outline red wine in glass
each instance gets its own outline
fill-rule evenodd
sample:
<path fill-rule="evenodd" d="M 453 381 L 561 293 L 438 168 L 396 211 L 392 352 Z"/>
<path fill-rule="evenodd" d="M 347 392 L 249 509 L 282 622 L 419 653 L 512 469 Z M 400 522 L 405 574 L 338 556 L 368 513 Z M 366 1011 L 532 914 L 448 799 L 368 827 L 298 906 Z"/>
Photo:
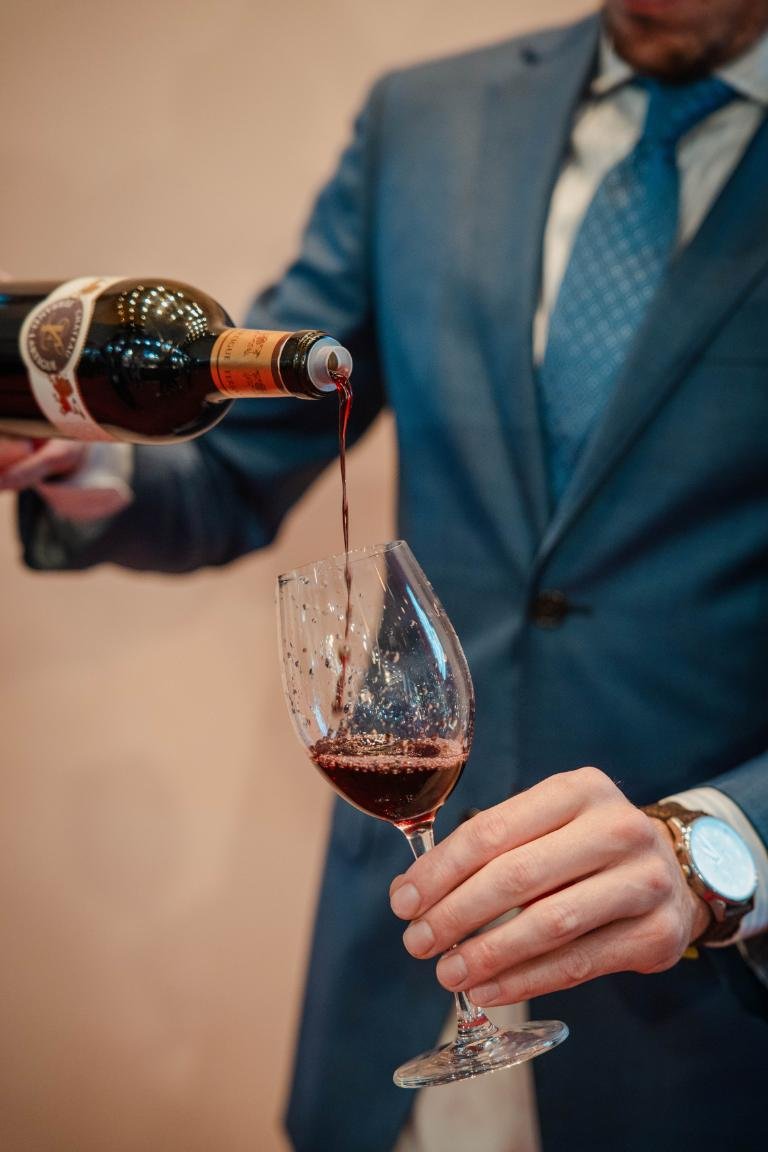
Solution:
<path fill-rule="evenodd" d="M 462 740 L 441 738 L 399 739 L 375 734 L 322 738 L 309 748 L 311 759 L 341 796 L 364 812 L 392 823 L 406 833 L 417 826 L 431 824 L 437 812 L 457 784 L 467 757 L 467 747 Z"/>

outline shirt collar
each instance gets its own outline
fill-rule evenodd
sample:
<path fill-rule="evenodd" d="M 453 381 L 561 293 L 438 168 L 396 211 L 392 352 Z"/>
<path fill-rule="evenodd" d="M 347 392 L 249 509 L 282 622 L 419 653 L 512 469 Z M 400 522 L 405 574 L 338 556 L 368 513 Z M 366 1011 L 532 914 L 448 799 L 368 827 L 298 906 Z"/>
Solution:
<path fill-rule="evenodd" d="M 596 74 L 590 85 L 590 94 L 596 98 L 606 95 L 627 83 L 635 74 L 634 70 L 615 51 L 604 30 L 600 38 L 599 51 Z"/>
<path fill-rule="evenodd" d="M 716 75 L 732 86 L 744 97 L 764 106 L 768 106 L 768 33 L 765 33 L 746 53 L 716 71 Z M 626 84 L 636 73 L 615 51 L 607 36 L 603 32 L 600 42 L 597 73 L 590 86 L 590 93 L 595 97 L 601 97 Z"/>

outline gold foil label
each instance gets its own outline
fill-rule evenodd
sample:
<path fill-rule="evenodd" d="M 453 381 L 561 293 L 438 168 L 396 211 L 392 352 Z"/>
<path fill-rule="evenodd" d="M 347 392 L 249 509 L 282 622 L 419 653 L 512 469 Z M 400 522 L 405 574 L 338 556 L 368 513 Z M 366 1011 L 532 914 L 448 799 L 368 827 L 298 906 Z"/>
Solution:
<path fill-rule="evenodd" d="M 223 395 L 233 398 L 283 395 L 288 394 L 279 372 L 279 359 L 282 348 L 292 333 L 232 328 L 226 330 L 217 338 L 211 353 L 211 376 L 216 387 Z"/>
<path fill-rule="evenodd" d="M 77 368 L 87 337 L 95 302 L 99 294 L 120 278 L 87 277 L 63 283 L 31 310 L 24 320 L 19 337 L 20 353 L 26 367 L 33 396 L 45 419 L 66 437 L 89 441 L 107 441 L 115 439 L 100 427 L 89 413 L 78 384 Z"/>

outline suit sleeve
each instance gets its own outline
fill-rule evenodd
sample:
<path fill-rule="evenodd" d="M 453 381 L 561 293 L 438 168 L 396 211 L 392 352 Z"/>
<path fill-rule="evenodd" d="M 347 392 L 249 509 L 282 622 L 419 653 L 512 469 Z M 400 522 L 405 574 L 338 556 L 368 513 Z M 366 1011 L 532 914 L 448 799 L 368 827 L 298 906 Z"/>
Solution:
<path fill-rule="evenodd" d="M 714 787 L 730 798 L 747 816 L 764 844 L 768 846 L 768 752 L 741 766 L 707 781 L 707 786 Z"/>
<path fill-rule="evenodd" d="M 768 752 L 745 764 L 707 782 L 708 786 L 716 788 L 732 800 L 745 813 L 764 845 L 768 846 Z M 745 958 L 762 984 L 768 989 L 768 931 L 763 931 L 758 935 L 741 942 L 740 947 Z M 760 873 L 758 883 L 764 883 L 765 877 Z M 765 898 L 765 893 L 760 893 L 761 900 Z"/>
<path fill-rule="evenodd" d="M 136 448 L 132 504 L 98 531 L 81 532 L 51 516 L 38 495 L 25 491 L 19 500 L 19 526 L 25 564 L 36 569 L 82 569 L 108 561 L 131 569 L 178 572 L 227 563 L 272 541 L 285 514 L 338 451 L 338 408 L 333 396 L 318 400 L 237 401 L 222 423 L 202 438 L 174 446 L 140 446 Z M 348 443 L 353 444 L 372 422 L 385 402 L 377 361 L 371 282 L 370 249 L 377 93 L 374 89 L 332 179 L 319 195 L 303 237 L 299 255 L 280 280 L 254 299 L 245 322 L 250 327 L 284 330 L 315 328 L 327 331 L 351 350 L 354 360 L 354 398 Z"/>

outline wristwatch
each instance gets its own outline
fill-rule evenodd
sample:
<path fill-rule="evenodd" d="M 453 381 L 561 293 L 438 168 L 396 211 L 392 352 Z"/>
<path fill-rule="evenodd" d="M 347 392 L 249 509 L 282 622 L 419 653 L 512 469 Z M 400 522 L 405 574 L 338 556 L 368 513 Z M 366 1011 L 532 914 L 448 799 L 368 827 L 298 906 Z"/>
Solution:
<path fill-rule="evenodd" d="M 672 836 L 677 856 L 689 885 L 696 894 L 707 902 L 713 917 L 710 924 L 694 943 L 699 944 L 725 942 L 735 935 L 744 916 L 753 909 L 757 882 L 756 868 L 748 846 L 740 835 L 725 821 L 699 811 L 692 811 L 673 801 L 643 806 L 645 814 L 665 822 Z"/>

